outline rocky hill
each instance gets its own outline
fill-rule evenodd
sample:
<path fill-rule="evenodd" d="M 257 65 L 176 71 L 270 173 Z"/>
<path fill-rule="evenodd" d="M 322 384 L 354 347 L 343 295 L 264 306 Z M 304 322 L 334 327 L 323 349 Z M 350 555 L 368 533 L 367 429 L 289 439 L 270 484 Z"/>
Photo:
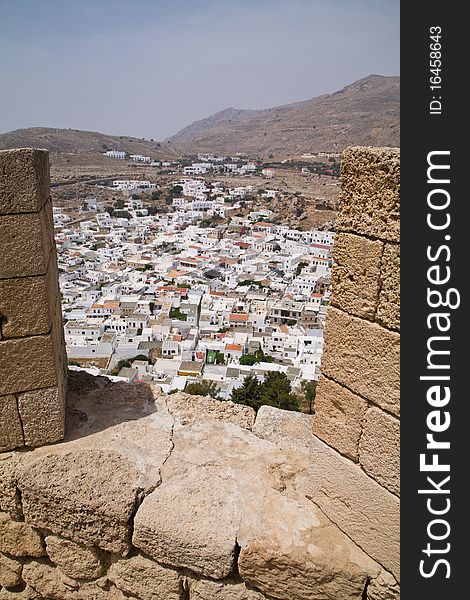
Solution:
<path fill-rule="evenodd" d="M 207 118 L 190 124 L 168 140 L 185 151 L 202 151 L 228 153 L 241 152 L 260 155 L 295 155 L 307 152 L 341 150 L 350 145 L 399 146 L 399 104 L 400 78 L 370 75 L 332 94 L 323 95 L 307 101 L 261 110 L 242 110 L 229 108 Z"/>
<path fill-rule="evenodd" d="M 175 155 L 170 143 L 139 139 L 128 136 L 116 136 L 95 132 L 70 129 L 61 129 L 41 127 L 21 129 L 0 134 L 0 149 L 7 149 L 25 147 L 45 148 L 53 155 L 71 154 L 76 155 L 99 155 L 108 150 L 121 150 L 133 154 L 143 154 L 155 159 L 171 157 Z"/>

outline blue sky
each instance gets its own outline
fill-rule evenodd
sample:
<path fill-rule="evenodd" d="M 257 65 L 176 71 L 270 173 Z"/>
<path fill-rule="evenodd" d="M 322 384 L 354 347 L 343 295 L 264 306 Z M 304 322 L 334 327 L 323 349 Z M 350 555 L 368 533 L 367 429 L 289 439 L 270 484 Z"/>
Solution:
<path fill-rule="evenodd" d="M 399 0 L 17 0 L 0 0 L 0 132 L 31 126 L 67 127 L 161 139 L 174 133 L 187 124 L 230 106 L 238 108 L 263 108 L 303 100 L 334 91 L 369 74 L 399 75 Z"/>

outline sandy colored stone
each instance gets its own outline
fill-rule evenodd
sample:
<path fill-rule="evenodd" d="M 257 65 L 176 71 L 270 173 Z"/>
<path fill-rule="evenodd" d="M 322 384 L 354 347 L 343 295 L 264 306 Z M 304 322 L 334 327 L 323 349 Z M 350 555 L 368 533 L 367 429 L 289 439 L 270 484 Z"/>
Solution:
<path fill-rule="evenodd" d="M 92 582 L 88 583 L 78 582 L 66 576 L 60 569 L 49 564 L 43 560 L 33 561 L 26 562 L 23 569 L 23 579 L 28 584 L 43 597 L 52 600 L 126 600 L 126 596 L 119 590 L 112 585 L 101 586 Z"/>
<path fill-rule="evenodd" d="M 233 572 L 236 556 L 236 539 L 239 521 L 239 513 L 237 503 L 237 488 L 229 472 L 225 475 L 217 469 L 201 470 L 184 477 L 165 482 L 145 498 L 135 517 L 133 544 L 151 557 L 163 563 L 177 567 L 186 567 L 197 573 L 217 579 L 225 578 Z"/>
<path fill-rule="evenodd" d="M 45 555 L 44 545 L 40 534 L 23 521 L 12 520 L 9 514 L 0 512 L 0 551 L 16 557 L 39 557 Z"/>
<path fill-rule="evenodd" d="M 0 340 L 0 372 L 2 376 L 0 380 L 0 394 L 6 394 L 27 391 L 57 385 L 57 376 L 55 368 L 54 347 L 51 335 L 41 335 L 27 338 Z"/>
<path fill-rule="evenodd" d="M 346 456 L 357 462 L 359 450 L 359 440 L 361 435 L 364 416 L 368 406 L 366 401 L 323 375 L 318 385 L 315 401 L 315 413 L 313 423 L 313 432 L 325 442 Z"/>
<path fill-rule="evenodd" d="M 366 600 L 400 600 L 400 586 L 395 579 L 389 572 L 382 570 L 379 575 L 371 580 L 367 589 Z"/>
<path fill-rule="evenodd" d="M 85 546 L 59 536 L 49 535 L 45 539 L 47 553 L 52 562 L 56 564 L 67 576 L 77 579 L 84 579 L 86 580 L 95 579 L 101 576 L 104 568 L 98 551 L 94 548 Z"/>
<path fill-rule="evenodd" d="M 13 558 L 0 553 L 0 586 L 11 587 L 19 585 L 22 581 L 22 570 L 23 566 L 21 562 Z"/>
<path fill-rule="evenodd" d="M 16 472 L 24 454 L 16 452 L 10 452 L 6 453 L 0 453 L 0 511 L 9 513 L 12 518 L 17 519 L 22 519 L 22 510 L 20 496 L 17 489 L 16 480 Z"/>
<path fill-rule="evenodd" d="M 5 588 L 0 589 L 0 600 L 41 600 L 42 597 L 34 590 L 27 584 L 21 591 L 11 591 Z"/>
<path fill-rule="evenodd" d="M 6 214 L 11 213 L 36 212 L 40 210 L 50 195 L 50 184 L 48 151 L 29 148 L 22 149 L 6 150 L 0 151 L 0 213 Z"/>
<path fill-rule="evenodd" d="M 19 394 L 18 399 L 18 407 L 23 427 L 24 441 L 26 446 L 36 447 L 42 445 L 55 442 L 63 438 L 65 429 L 65 399 L 61 390 L 57 387 L 42 389 Z"/>
<path fill-rule="evenodd" d="M 43 207 L 40 213 L 5 215 L 0 215 L 0 278 L 7 278 L 42 275 L 46 273 L 53 244 L 53 231 L 49 231 L 48 217 L 45 213 L 46 210 L 52 210 L 50 202 Z"/>
<path fill-rule="evenodd" d="M 244 582 L 225 580 L 221 582 L 205 579 L 199 579 L 187 578 L 187 588 L 189 591 L 189 600 L 265 600 L 266 596 L 255 590 L 248 588 Z"/>
<path fill-rule="evenodd" d="M 334 264 L 331 277 L 332 287 L 331 304 L 351 314 L 373 321 L 379 296 L 380 284 L 380 269 L 383 246 L 382 241 L 375 241 L 356 235 L 345 233 L 340 233 L 336 236 L 333 251 Z"/>
<path fill-rule="evenodd" d="M 400 425 L 398 420 L 377 408 L 373 407 L 367 411 L 364 422 L 364 428 L 359 447 L 359 455 L 360 463 L 368 474 L 395 494 L 399 495 L 400 491 Z"/>
<path fill-rule="evenodd" d="M 17 447 L 23 446 L 23 433 L 16 398 L 12 395 L 6 395 L 4 396 L 0 396 L 0 452 L 11 450 Z"/>
<path fill-rule="evenodd" d="M 182 600 L 183 596 L 183 589 L 181 576 L 174 570 L 163 566 L 142 556 L 138 555 L 128 559 L 120 560 L 112 564 L 107 575 L 109 580 L 113 582 L 117 588 L 123 591 L 124 593 L 133 595 L 141 600 Z"/>
<path fill-rule="evenodd" d="M 47 274 L 34 277 L 28 277 L 0 280 L 0 313 L 3 317 L 2 326 L 2 334 L 4 338 L 15 337 L 25 337 L 30 335 L 47 334 L 50 330 L 54 316 L 53 310 L 60 306 L 56 302 L 59 296 L 58 282 L 54 275 L 54 271 L 51 260 Z"/>
<path fill-rule="evenodd" d="M 385 244 L 381 268 L 381 281 L 382 283 L 377 310 L 376 321 L 391 329 L 400 331 L 400 246 L 397 244 Z"/>
<path fill-rule="evenodd" d="M 181 392 L 164 397 L 169 411 L 178 421 L 184 425 L 191 425 L 199 422 L 203 420 L 208 422 L 212 420 L 230 422 L 238 425 L 246 429 L 251 430 L 255 419 L 255 411 L 250 407 L 237 404 L 231 401 L 220 401 L 209 397 L 195 396 Z"/>
<path fill-rule="evenodd" d="M 322 371 L 325 375 L 348 388 L 353 392 L 373 402 L 394 414 L 399 415 L 400 380 L 399 376 L 400 356 L 400 337 L 398 333 L 390 331 L 376 324 L 349 315 L 333 307 L 329 307 L 324 335 L 325 339 L 325 350 L 322 361 Z"/>
<path fill-rule="evenodd" d="M 393 148 L 350 147 L 343 151 L 341 165 L 341 179 L 342 187 L 340 205 L 336 223 L 337 231 L 357 233 L 386 241 L 399 242 L 400 228 L 400 149 Z"/>
<path fill-rule="evenodd" d="M 399 499 L 368 476 L 361 468 L 329 447 L 312 433 L 312 416 L 279 410 L 263 405 L 258 412 L 253 432 L 257 435 L 273 442 L 285 451 L 294 452 L 305 461 L 303 468 L 299 468 L 294 475 L 293 487 L 317 504 L 326 515 L 335 523 L 371 557 L 386 568 L 399 580 L 400 548 Z"/>

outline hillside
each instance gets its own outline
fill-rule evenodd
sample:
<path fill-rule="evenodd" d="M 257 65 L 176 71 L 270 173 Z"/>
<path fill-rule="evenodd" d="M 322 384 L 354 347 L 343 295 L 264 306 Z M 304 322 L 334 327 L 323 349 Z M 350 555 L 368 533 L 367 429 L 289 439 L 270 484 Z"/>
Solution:
<path fill-rule="evenodd" d="M 122 150 L 132 154 L 143 154 L 155 159 L 171 157 L 175 155 L 169 144 L 139 139 L 128 136 L 114 136 L 95 132 L 70 129 L 62 129 L 39 127 L 22 129 L 0 134 L 0 149 L 6 149 L 22 147 L 46 148 L 51 154 L 92 155 L 100 155 L 107 150 Z"/>
<path fill-rule="evenodd" d="M 305 152 L 327 150 L 341 150 L 350 145 L 399 146 L 399 102 L 400 78 L 370 75 L 332 94 L 324 95 L 302 102 L 261 110 L 245 110 L 229 108 L 187 126 L 168 139 L 175 145 L 188 152 L 204 151 L 225 153 L 242 152 L 261 155 L 297 155 Z"/>

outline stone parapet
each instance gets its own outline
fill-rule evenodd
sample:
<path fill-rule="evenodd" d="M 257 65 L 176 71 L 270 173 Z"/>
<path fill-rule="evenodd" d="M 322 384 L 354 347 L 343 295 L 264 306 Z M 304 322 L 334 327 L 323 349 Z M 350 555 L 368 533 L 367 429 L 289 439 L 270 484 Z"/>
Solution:
<path fill-rule="evenodd" d="M 50 188 L 48 152 L 41 150 L 22 149 L 16 150 L 0 151 L 0 452 L 23 446 L 37 446 L 59 440 L 64 436 L 64 403 L 67 365 L 61 311 Z"/>

